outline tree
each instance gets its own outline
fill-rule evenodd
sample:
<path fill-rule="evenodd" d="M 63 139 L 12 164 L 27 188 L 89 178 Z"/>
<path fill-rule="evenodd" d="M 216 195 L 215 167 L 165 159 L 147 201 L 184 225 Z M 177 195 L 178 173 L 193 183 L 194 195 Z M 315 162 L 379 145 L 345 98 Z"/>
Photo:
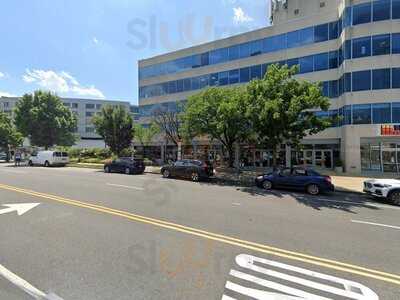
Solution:
<path fill-rule="evenodd" d="M 75 134 L 77 123 L 77 119 L 70 109 L 66 108 L 58 96 L 49 92 L 41 91 L 37 91 L 32 94 L 26 94 L 17 103 L 15 111 L 15 123 L 17 128 L 24 136 L 29 138 L 32 145 L 43 147 L 46 149 L 55 145 L 64 146 L 70 146 L 74 144 L 75 140 Z"/>
<path fill-rule="evenodd" d="M 143 147 L 145 147 L 149 145 L 157 134 L 159 133 L 159 129 L 158 126 L 153 123 L 148 127 L 145 127 L 140 124 L 135 124 L 133 127 L 135 138 L 141 145 Z"/>
<path fill-rule="evenodd" d="M 0 150 L 2 150 L 6 151 L 7 155 L 7 161 L 9 158 L 9 149 L 17 147 L 22 144 L 23 140 L 23 138 L 21 134 L 17 131 L 10 117 L 4 113 L 0 111 Z"/>
<path fill-rule="evenodd" d="M 327 111 L 330 105 L 329 99 L 323 96 L 320 84 L 297 79 L 293 77 L 297 72 L 298 66 L 290 68 L 286 66 L 271 65 L 264 79 L 251 81 L 247 87 L 246 108 L 246 115 L 251 121 L 251 125 L 257 136 L 258 142 L 264 146 L 269 147 L 273 150 L 273 164 L 276 165 L 277 151 L 277 147 L 285 141 L 294 145 L 298 145 L 301 140 L 308 135 L 315 134 L 329 127 L 331 124 L 330 120 L 319 118 L 311 110 L 320 110 Z"/>
<path fill-rule="evenodd" d="M 97 133 L 104 139 L 105 143 L 111 150 L 115 154 L 119 156 L 123 150 L 130 147 L 134 135 L 133 130 L 133 122 L 132 118 L 125 108 L 121 106 L 106 106 L 102 108 L 101 113 L 93 118 L 93 122 Z"/>
<path fill-rule="evenodd" d="M 245 112 L 244 100 L 246 96 L 244 87 L 226 88 L 217 88 L 213 87 L 206 90 L 198 94 L 189 97 L 184 116 L 184 128 L 187 135 L 192 137 L 205 135 L 220 142 L 227 151 L 228 155 L 229 166 L 233 168 L 234 162 L 234 145 L 246 139 L 251 134 L 248 120 L 245 116 Z"/>

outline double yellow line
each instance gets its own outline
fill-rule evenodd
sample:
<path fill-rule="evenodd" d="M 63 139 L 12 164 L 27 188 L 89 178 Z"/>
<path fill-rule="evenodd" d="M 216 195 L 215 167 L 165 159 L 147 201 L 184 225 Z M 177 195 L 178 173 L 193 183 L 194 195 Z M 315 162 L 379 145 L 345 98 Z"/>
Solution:
<path fill-rule="evenodd" d="M 231 237 L 210 232 L 161 220 L 138 215 L 127 212 L 106 207 L 57 196 L 11 186 L 0 184 L 0 189 L 11 191 L 45 199 L 54 201 L 65 204 L 88 209 L 99 212 L 120 217 L 134 221 L 144 223 L 163 228 L 176 231 L 203 238 L 235 246 L 242 248 L 297 261 L 348 273 L 349 273 L 399 285 L 400 285 L 400 275 L 393 274 L 358 266 L 337 261 L 313 256 L 256 243 Z"/>

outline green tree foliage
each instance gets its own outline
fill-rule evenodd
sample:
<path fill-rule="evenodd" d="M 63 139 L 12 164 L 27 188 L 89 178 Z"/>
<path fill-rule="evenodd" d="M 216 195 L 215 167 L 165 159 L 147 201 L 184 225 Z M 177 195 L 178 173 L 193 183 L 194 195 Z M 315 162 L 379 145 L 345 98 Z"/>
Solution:
<path fill-rule="evenodd" d="M 74 144 L 75 140 L 75 134 L 77 123 L 76 117 L 69 109 L 65 107 L 58 96 L 50 92 L 41 91 L 37 91 L 32 94 L 25 94 L 17 104 L 15 111 L 15 124 L 22 135 L 29 138 L 32 145 L 48 148 L 55 145 L 64 146 L 69 146 Z"/>
<path fill-rule="evenodd" d="M 142 147 L 148 146 L 152 141 L 154 138 L 160 131 L 159 127 L 153 123 L 148 127 L 144 127 L 140 124 L 135 124 L 133 129 L 134 131 L 135 139 L 140 143 Z"/>
<path fill-rule="evenodd" d="M 210 88 L 198 94 L 189 97 L 185 113 L 183 118 L 184 122 L 184 131 L 187 136 L 192 137 L 206 136 L 221 143 L 227 151 L 230 168 L 234 163 L 234 144 L 246 140 L 250 133 L 249 122 L 245 114 L 245 104 L 244 100 L 246 96 L 244 87 L 235 87 L 233 88 Z"/>
<path fill-rule="evenodd" d="M 21 145 L 23 140 L 22 136 L 16 129 L 12 122 L 11 118 L 6 114 L 0 111 L 0 150 L 6 151 L 8 154 L 8 149 L 17 147 Z"/>
<path fill-rule="evenodd" d="M 331 125 L 330 120 L 324 119 L 316 116 L 311 110 L 320 110 L 327 111 L 330 105 L 329 99 L 323 96 L 321 88 L 319 84 L 297 79 L 293 76 L 297 73 L 298 67 L 289 68 L 286 66 L 280 67 L 276 65 L 271 65 L 264 79 L 251 81 L 247 87 L 246 108 L 246 116 L 250 120 L 252 129 L 256 134 L 258 143 L 274 150 L 274 164 L 276 164 L 276 148 L 282 143 L 289 143 L 296 145 L 306 136 L 318 133 Z"/>
<path fill-rule="evenodd" d="M 120 106 L 106 106 L 102 108 L 101 113 L 93 118 L 93 122 L 95 126 L 97 132 L 104 140 L 106 144 L 111 150 L 114 154 L 120 156 L 123 150 L 130 147 L 134 135 L 133 130 L 133 122 L 132 118 L 129 113 L 124 107 Z"/>

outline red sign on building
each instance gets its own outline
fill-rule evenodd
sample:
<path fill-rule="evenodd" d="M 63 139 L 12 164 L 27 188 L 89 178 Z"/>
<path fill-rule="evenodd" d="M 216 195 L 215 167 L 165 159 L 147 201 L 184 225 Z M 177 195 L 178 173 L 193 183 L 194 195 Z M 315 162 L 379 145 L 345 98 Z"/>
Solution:
<path fill-rule="evenodd" d="M 400 125 L 382 125 L 381 128 L 381 135 L 384 136 L 400 136 Z"/>

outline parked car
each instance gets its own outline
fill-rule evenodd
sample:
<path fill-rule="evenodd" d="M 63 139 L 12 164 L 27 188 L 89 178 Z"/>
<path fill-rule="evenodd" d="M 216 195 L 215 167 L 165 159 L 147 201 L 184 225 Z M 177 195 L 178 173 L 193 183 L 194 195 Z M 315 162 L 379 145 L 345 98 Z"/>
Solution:
<path fill-rule="evenodd" d="M 164 178 L 178 177 L 185 178 L 189 178 L 195 182 L 202 180 L 207 179 L 214 175 L 214 171 L 213 166 L 209 163 L 204 162 L 199 160 L 180 160 L 168 165 L 166 165 L 161 168 L 161 173 Z"/>
<path fill-rule="evenodd" d="M 67 152 L 55 151 L 38 151 L 40 152 L 36 152 L 32 153 L 29 159 L 28 164 L 30 166 L 38 165 L 47 167 L 54 166 L 64 166 L 69 163 L 69 157 Z"/>
<path fill-rule="evenodd" d="M 364 182 L 364 192 L 375 197 L 387 199 L 394 204 L 400 206 L 400 179 L 374 179 L 372 180 L 368 180 Z"/>
<path fill-rule="evenodd" d="M 139 159 L 136 159 L 128 157 L 123 157 L 111 161 L 111 162 L 104 164 L 104 172 L 107 173 L 117 172 L 118 173 L 124 173 L 128 175 L 131 174 L 143 174 L 145 170 L 145 166 L 143 160 Z"/>
<path fill-rule="evenodd" d="M 7 159 L 7 154 L 5 153 L 0 153 L 0 161 L 6 161 Z"/>
<path fill-rule="evenodd" d="M 320 174 L 314 170 L 310 169 L 300 168 L 283 168 L 268 174 L 258 176 L 255 180 L 256 185 L 267 190 L 270 190 L 274 188 L 283 188 L 301 190 L 305 191 L 312 195 L 317 195 L 324 192 L 334 191 L 334 187 L 329 176 L 325 176 Z"/>

